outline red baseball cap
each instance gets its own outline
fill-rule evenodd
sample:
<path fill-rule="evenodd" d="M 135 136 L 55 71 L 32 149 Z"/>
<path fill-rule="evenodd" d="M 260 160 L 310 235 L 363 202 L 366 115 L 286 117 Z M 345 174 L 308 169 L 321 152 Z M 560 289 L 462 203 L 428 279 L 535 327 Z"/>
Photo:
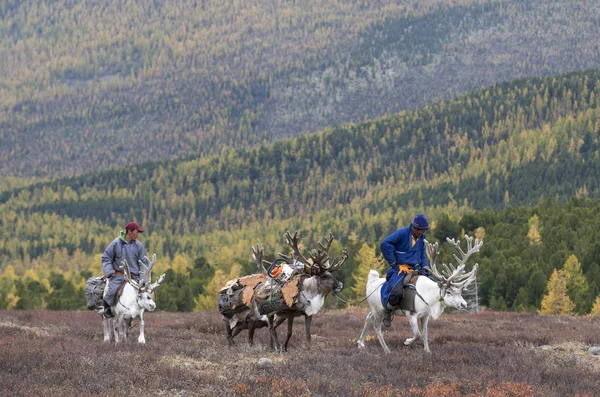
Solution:
<path fill-rule="evenodd" d="M 125 227 L 126 231 L 129 230 L 136 230 L 141 233 L 143 233 L 144 230 L 140 227 L 138 223 L 134 222 L 129 222 Z"/>

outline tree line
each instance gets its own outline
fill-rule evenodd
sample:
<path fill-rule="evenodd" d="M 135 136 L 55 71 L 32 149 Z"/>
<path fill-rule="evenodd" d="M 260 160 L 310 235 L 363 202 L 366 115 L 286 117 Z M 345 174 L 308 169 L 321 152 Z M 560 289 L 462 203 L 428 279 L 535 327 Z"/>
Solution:
<path fill-rule="evenodd" d="M 427 235 L 429 242 L 441 242 L 439 264 L 452 262 L 452 247 L 445 242 L 447 237 L 460 239 L 465 234 L 482 239 L 486 243 L 474 260 L 480 264 L 477 280 L 481 304 L 496 310 L 537 311 L 543 314 L 575 314 L 600 313 L 600 261 L 597 257 L 600 225 L 600 199 L 572 199 L 565 203 L 554 200 L 546 200 L 532 207 L 510 207 L 500 210 L 485 210 L 465 213 L 459 220 L 447 213 L 432 219 L 432 228 Z M 160 309 L 170 311 L 210 310 L 215 308 L 218 292 L 229 279 L 258 272 L 256 265 L 249 259 L 250 245 L 247 253 L 227 267 L 218 267 L 200 257 L 188 264 L 180 261 L 166 270 L 166 278 L 156 298 Z M 10 265 L 0 276 L 0 308 L 25 309 L 73 310 L 85 308 L 83 281 L 97 273 L 85 269 L 72 278 L 57 271 L 51 271 L 46 279 L 32 271 L 19 278 Z M 347 287 L 339 294 L 350 300 L 358 300 L 363 297 L 368 273 L 373 268 L 383 274 L 387 269 L 379 250 L 379 241 L 362 241 L 353 234 L 341 237 L 333 246 L 333 251 L 341 251 L 342 245 L 349 247 L 350 257 L 336 275 Z M 328 306 L 344 307 L 344 302 L 330 298 Z M 276 253 L 272 252 L 266 258 L 274 259 Z M 310 248 L 309 242 L 303 239 L 305 245 Z M 281 252 L 288 253 L 283 246 Z"/>

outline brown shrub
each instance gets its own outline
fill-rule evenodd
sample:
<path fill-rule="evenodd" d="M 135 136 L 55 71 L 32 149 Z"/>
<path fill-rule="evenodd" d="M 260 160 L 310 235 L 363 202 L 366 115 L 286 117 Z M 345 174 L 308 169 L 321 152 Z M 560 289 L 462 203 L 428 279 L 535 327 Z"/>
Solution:
<path fill-rule="evenodd" d="M 117 345 L 103 343 L 101 319 L 93 312 L 0 311 L 0 395 L 15 396 L 175 396 L 421 396 L 578 396 L 594 395 L 600 369 L 597 358 L 587 355 L 586 348 L 600 336 L 600 323 L 589 317 L 555 317 L 524 313 L 445 314 L 438 320 L 430 322 L 430 354 L 425 353 L 421 344 L 405 348 L 402 341 L 411 335 L 407 320 L 395 317 L 392 328 L 383 333 L 393 353 L 386 356 L 371 332 L 365 349 L 357 349 L 356 340 L 362 329 L 367 312 L 363 307 L 345 310 L 326 310 L 318 314 L 312 322 L 312 349 L 306 349 L 302 321 L 297 321 L 288 354 L 272 353 L 268 347 L 268 330 L 257 330 L 254 347 L 247 346 L 244 335 L 237 338 L 237 347 L 228 348 L 220 316 L 215 312 L 193 313 L 154 312 L 146 315 L 146 345 L 137 344 L 137 327 L 131 330 L 132 336 L 128 342 Z M 271 365 L 259 366 L 258 360 L 263 357 L 271 359 Z M 547 343 L 555 348 L 548 351 L 537 348 Z"/>

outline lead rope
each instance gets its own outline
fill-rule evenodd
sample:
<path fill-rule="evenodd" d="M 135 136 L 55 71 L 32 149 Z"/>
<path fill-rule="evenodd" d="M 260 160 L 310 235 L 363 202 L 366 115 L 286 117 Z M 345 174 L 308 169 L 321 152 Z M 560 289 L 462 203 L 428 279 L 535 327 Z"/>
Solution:
<path fill-rule="evenodd" d="M 338 295 L 337 295 L 335 291 L 333 291 L 333 295 L 338 299 L 343 302 L 347 304 L 353 305 L 362 303 L 363 302 L 371 296 L 374 292 L 378 290 L 378 288 L 384 284 L 386 282 L 383 282 L 375 289 L 368 295 L 364 298 L 358 301 L 355 301 L 353 302 L 345 300 Z"/>

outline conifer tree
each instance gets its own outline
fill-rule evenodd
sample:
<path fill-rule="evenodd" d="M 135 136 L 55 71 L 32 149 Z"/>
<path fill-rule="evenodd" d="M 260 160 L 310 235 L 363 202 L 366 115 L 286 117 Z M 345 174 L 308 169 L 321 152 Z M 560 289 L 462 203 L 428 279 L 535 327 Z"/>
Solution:
<path fill-rule="evenodd" d="M 589 315 L 596 316 L 600 315 L 600 295 L 598 296 L 597 296 L 591 311 Z"/>
<path fill-rule="evenodd" d="M 546 315 L 571 315 L 574 313 L 575 305 L 567 294 L 567 277 L 564 272 L 555 269 L 552 274 L 548 282 L 547 289 L 547 293 L 542 300 L 539 314 Z"/>
<path fill-rule="evenodd" d="M 374 248 L 365 242 L 357 253 L 355 261 L 359 264 L 352 274 L 352 276 L 354 283 L 352 290 L 356 297 L 365 297 L 366 286 L 368 275 L 371 269 L 375 269 L 381 274 L 384 268 L 383 264 L 383 260 L 381 256 L 377 256 Z"/>
<path fill-rule="evenodd" d="M 575 312 L 578 314 L 585 314 L 589 309 L 588 298 L 589 286 L 587 281 L 583 274 L 580 263 L 575 255 L 570 255 L 564 265 L 564 271 L 567 276 L 567 281 L 566 286 L 568 295 L 575 305 Z"/>
<path fill-rule="evenodd" d="M 541 229 L 539 223 L 539 217 L 536 215 L 534 215 L 528 220 L 529 228 L 527 236 L 529 239 L 531 245 L 539 246 L 541 243 Z"/>
<path fill-rule="evenodd" d="M 217 304 L 218 291 L 224 286 L 228 280 L 236 277 L 240 277 L 241 267 L 238 263 L 234 263 L 231 268 L 229 275 L 220 269 L 217 269 L 212 279 L 205 288 L 202 294 L 198 295 L 195 311 L 210 310 L 216 308 Z"/>

